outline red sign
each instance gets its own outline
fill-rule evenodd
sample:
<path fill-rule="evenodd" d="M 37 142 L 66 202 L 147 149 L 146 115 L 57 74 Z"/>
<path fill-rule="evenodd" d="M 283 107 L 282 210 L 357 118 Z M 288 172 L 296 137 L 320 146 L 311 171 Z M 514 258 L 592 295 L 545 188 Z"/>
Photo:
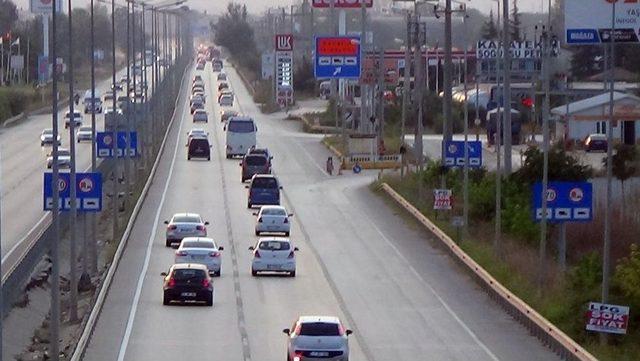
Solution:
<path fill-rule="evenodd" d="M 331 38 L 333 37 L 324 38 L 318 39 L 318 43 L 317 47 L 318 51 L 318 55 L 325 56 L 353 56 L 358 54 L 359 44 L 357 40 L 353 38 L 339 37 Z"/>
<path fill-rule="evenodd" d="M 362 5 L 362 1 L 364 1 L 366 7 L 371 8 L 373 5 L 373 0 L 333 0 L 335 8 L 360 8 Z M 330 8 L 332 0 L 313 0 L 313 7 L 318 8 Z"/>
<path fill-rule="evenodd" d="M 275 50 L 278 51 L 292 51 L 293 49 L 293 35 L 291 34 L 276 34 L 275 37 Z"/>
<path fill-rule="evenodd" d="M 452 189 L 434 189 L 434 205 L 433 210 L 448 210 L 452 209 Z"/>

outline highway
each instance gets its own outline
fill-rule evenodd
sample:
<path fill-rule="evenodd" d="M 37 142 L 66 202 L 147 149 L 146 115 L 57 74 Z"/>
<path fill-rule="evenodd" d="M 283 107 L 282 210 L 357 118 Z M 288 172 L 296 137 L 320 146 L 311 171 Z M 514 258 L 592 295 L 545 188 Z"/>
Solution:
<path fill-rule="evenodd" d="M 274 169 L 284 188 L 284 205 L 294 214 L 291 239 L 298 248 L 296 277 L 252 277 L 249 270 L 251 255 L 247 248 L 257 240 L 253 233 L 255 218 L 246 207 L 246 190 L 240 180 L 239 160 L 226 160 L 224 154 L 224 135 L 213 90 L 217 84 L 209 63 L 203 73 L 207 87 L 207 109 L 214 119 L 202 127 L 210 131 L 213 147 L 211 162 L 186 160 L 186 133 L 193 125 L 188 110 L 188 99 L 191 77 L 185 79 L 180 101 L 156 175 L 136 222 L 84 358 L 91 361 L 113 360 L 160 361 L 195 359 L 285 361 L 285 337 L 282 333 L 300 314 L 325 314 L 339 316 L 354 333 L 350 338 L 351 361 L 440 360 L 553 360 L 559 359 L 495 304 L 425 231 L 368 189 L 376 173 L 329 177 L 323 170 L 328 153 L 317 136 L 301 133 L 298 123 L 281 120 L 283 113 L 270 116 L 261 114 L 233 68 L 226 64 L 225 68 L 236 96 L 235 108 L 254 118 L 258 126 L 258 145 L 268 147 L 274 156 Z M 224 247 L 221 277 L 214 279 L 215 293 L 214 307 L 162 305 L 162 273 L 172 264 L 174 250 L 164 247 L 164 221 L 175 212 L 197 212 L 210 222 L 208 234 Z"/>
<path fill-rule="evenodd" d="M 32 115 L 14 125 L 4 128 L 0 128 L 2 200 L 2 260 L 4 273 L 12 264 L 18 255 L 22 240 L 48 213 L 42 210 L 43 172 L 48 170 L 46 166 L 47 155 L 51 150 L 51 145 L 40 146 L 40 135 L 43 129 L 52 127 L 52 117 L 51 112 L 38 115 Z M 76 168 L 79 173 L 89 169 L 91 165 L 91 144 L 87 142 L 76 143 Z M 69 130 L 64 128 L 64 113 L 70 109 L 66 106 L 60 108 L 58 116 L 58 124 L 63 148 L 69 148 Z M 81 99 L 80 105 L 73 107 L 83 114 L 83 125 L 91 126 L 91 114 L 84 114 L 84 107 L 82 101 L 86 89 L 78 89 Z M 111 84 L 111 78 L 96 83 L 96 87 L 102 96 Z M 96 131 L 104 131 L 104 113 L 96 114 Z M 126 74 L 126 70 L 121 70 L 116 75 L 116 81 Z M 112 104 L 103 104 L 103 108 L 112 106 Z M 151 79 L 151 70 L 149 69 L 148 79 Z"/>

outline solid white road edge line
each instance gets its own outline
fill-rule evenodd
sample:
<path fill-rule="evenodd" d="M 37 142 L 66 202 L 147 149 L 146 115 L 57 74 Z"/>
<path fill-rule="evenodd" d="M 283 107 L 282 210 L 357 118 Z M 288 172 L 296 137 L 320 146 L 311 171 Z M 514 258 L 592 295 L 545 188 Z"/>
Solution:
<path fill-rule="evenodd" d="M 485 352 L 493 361 L 500 361 L 500 359 L 494 354 L 491 351 L 450 307 L 447 303 L 436 291 L 431 285 L 431 284 L 424 279 L 411 264 L 408 260 L 388 238 L 384 234 L 376 224 L 365 214 L 363 214 L 372 227 L 393 250 L 397 255 L 407 266 L 420 282 L 424 284 L 444 308 L 468 334 Z"/>
<path fill-rule="evenodd" d="M 113 278 L 126 244 L 134 222 L 145 199 L 154 177 L 164 150 L 166 142 L 176 114 L 175 113 L 182 95 L 182 89 L 181 87 L 174 106 L 174 111 L 170 123 L 165 132 L 164 138 L 149 175 L 141 194 L 135 206 L 128 224 L 122 237 L 111 264 L 108 270 L 95 303 L 72 355 L 71 361 L 80 361 L 84 355 L 90 337 L 96 322 L 101 311 Z M 180 79 L 181 85 L 184 81 L 184 77 L 191 65 L 188 65 Z"/>
<path fill-rule="evenodd" d="M 164 187 L 155 217 L 152 229 L 149 236 L 143 267 L 139 276 L 134 297 L 128 319 L 126 327 L 117 360 L 119 361 L 123 361 L 125 356 L 138 306 L 141 293 L 148 268 L 154 239 L 156 234 L 160 215 L 162 211 L 166 196 L 172 176 L 180 142 L 180 137 L 182 134 L 182 126 L 184 121 L 185 109 L 183 109 L 177 134 L 174 152 Z"/>

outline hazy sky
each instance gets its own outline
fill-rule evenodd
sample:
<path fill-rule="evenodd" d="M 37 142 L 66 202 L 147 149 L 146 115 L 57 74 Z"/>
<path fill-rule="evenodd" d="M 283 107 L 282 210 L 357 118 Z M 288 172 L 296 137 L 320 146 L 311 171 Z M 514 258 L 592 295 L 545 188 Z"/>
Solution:
<path fill-rule="evenodd" d="M 299 1 L 285 0 L 235 0 L 233 1 L 246 4 L 251 13 L 259 13 L 268 7 L 279 6 L 288 6 Z M 227 0 L 188 0 L 187 5 L 200 10 L 206 10 L 210 13 L 220 13 L 224 11 L 228 2 Z M 522 12 L 539 12 L 543 9 L 545 11 L 549 0 L 518 0 L 518 6 Z M 496 12 L 497 6 L 496 0 L 468 0 L 469 7 L 473 7 L 481 10 L 487 14 L 492 7 Z M 13 0 L 18 6 L 28 10 L 29 0 Z M 90 0 L 71 0 L 75 6 L 86 6 Z M 116 0 L 116 3 L 124 3 L 124 0 Z"/>

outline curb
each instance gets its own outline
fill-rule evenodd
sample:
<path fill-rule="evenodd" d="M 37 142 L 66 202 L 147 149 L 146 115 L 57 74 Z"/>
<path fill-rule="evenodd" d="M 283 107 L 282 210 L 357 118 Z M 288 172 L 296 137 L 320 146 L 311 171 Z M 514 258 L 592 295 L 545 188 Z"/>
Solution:
<path fill-rule="evenodd" d="M 382 188 L 396 203 L 412 215 L 426 228 L 435 235 L 457 261 L 468 269 L 489 293 L 496 302 L 506 309 L 508 313 L 532 332 L 534 336 L 540 340 L 562 358 L 566 360 L 585 361 L 597 361 L 597 359 L 581 346 L 531 307 L 501 284 L 467 254 L 445 233 L 391 187 L 387 183 L 383 183 Z"/>
<path fill-rule="evenodd" d="M 113 259 L 110 265 L 106 275 L 100 287 L 100 291 L 85 324 L 81 335 L 70 359 L 72 361 L 80 361 L 83 357 L 91 335 L 94 329 L 101 311 L 112 281 L 127 243 L 131 231 L 144 201 L 151 186 L 169 135 L 178 107 L 178 102 L 181 100 L 182 86 L 176 100 L 171 120 L 167 128 L 160 148 L 158 152 L 153 166 L 139 198 L 135 205 L 126 228 L 122 236 Z M 182 75 L 180 84 L 184 83 L 185 77 L 191 65 L 189 62 Z"/>

